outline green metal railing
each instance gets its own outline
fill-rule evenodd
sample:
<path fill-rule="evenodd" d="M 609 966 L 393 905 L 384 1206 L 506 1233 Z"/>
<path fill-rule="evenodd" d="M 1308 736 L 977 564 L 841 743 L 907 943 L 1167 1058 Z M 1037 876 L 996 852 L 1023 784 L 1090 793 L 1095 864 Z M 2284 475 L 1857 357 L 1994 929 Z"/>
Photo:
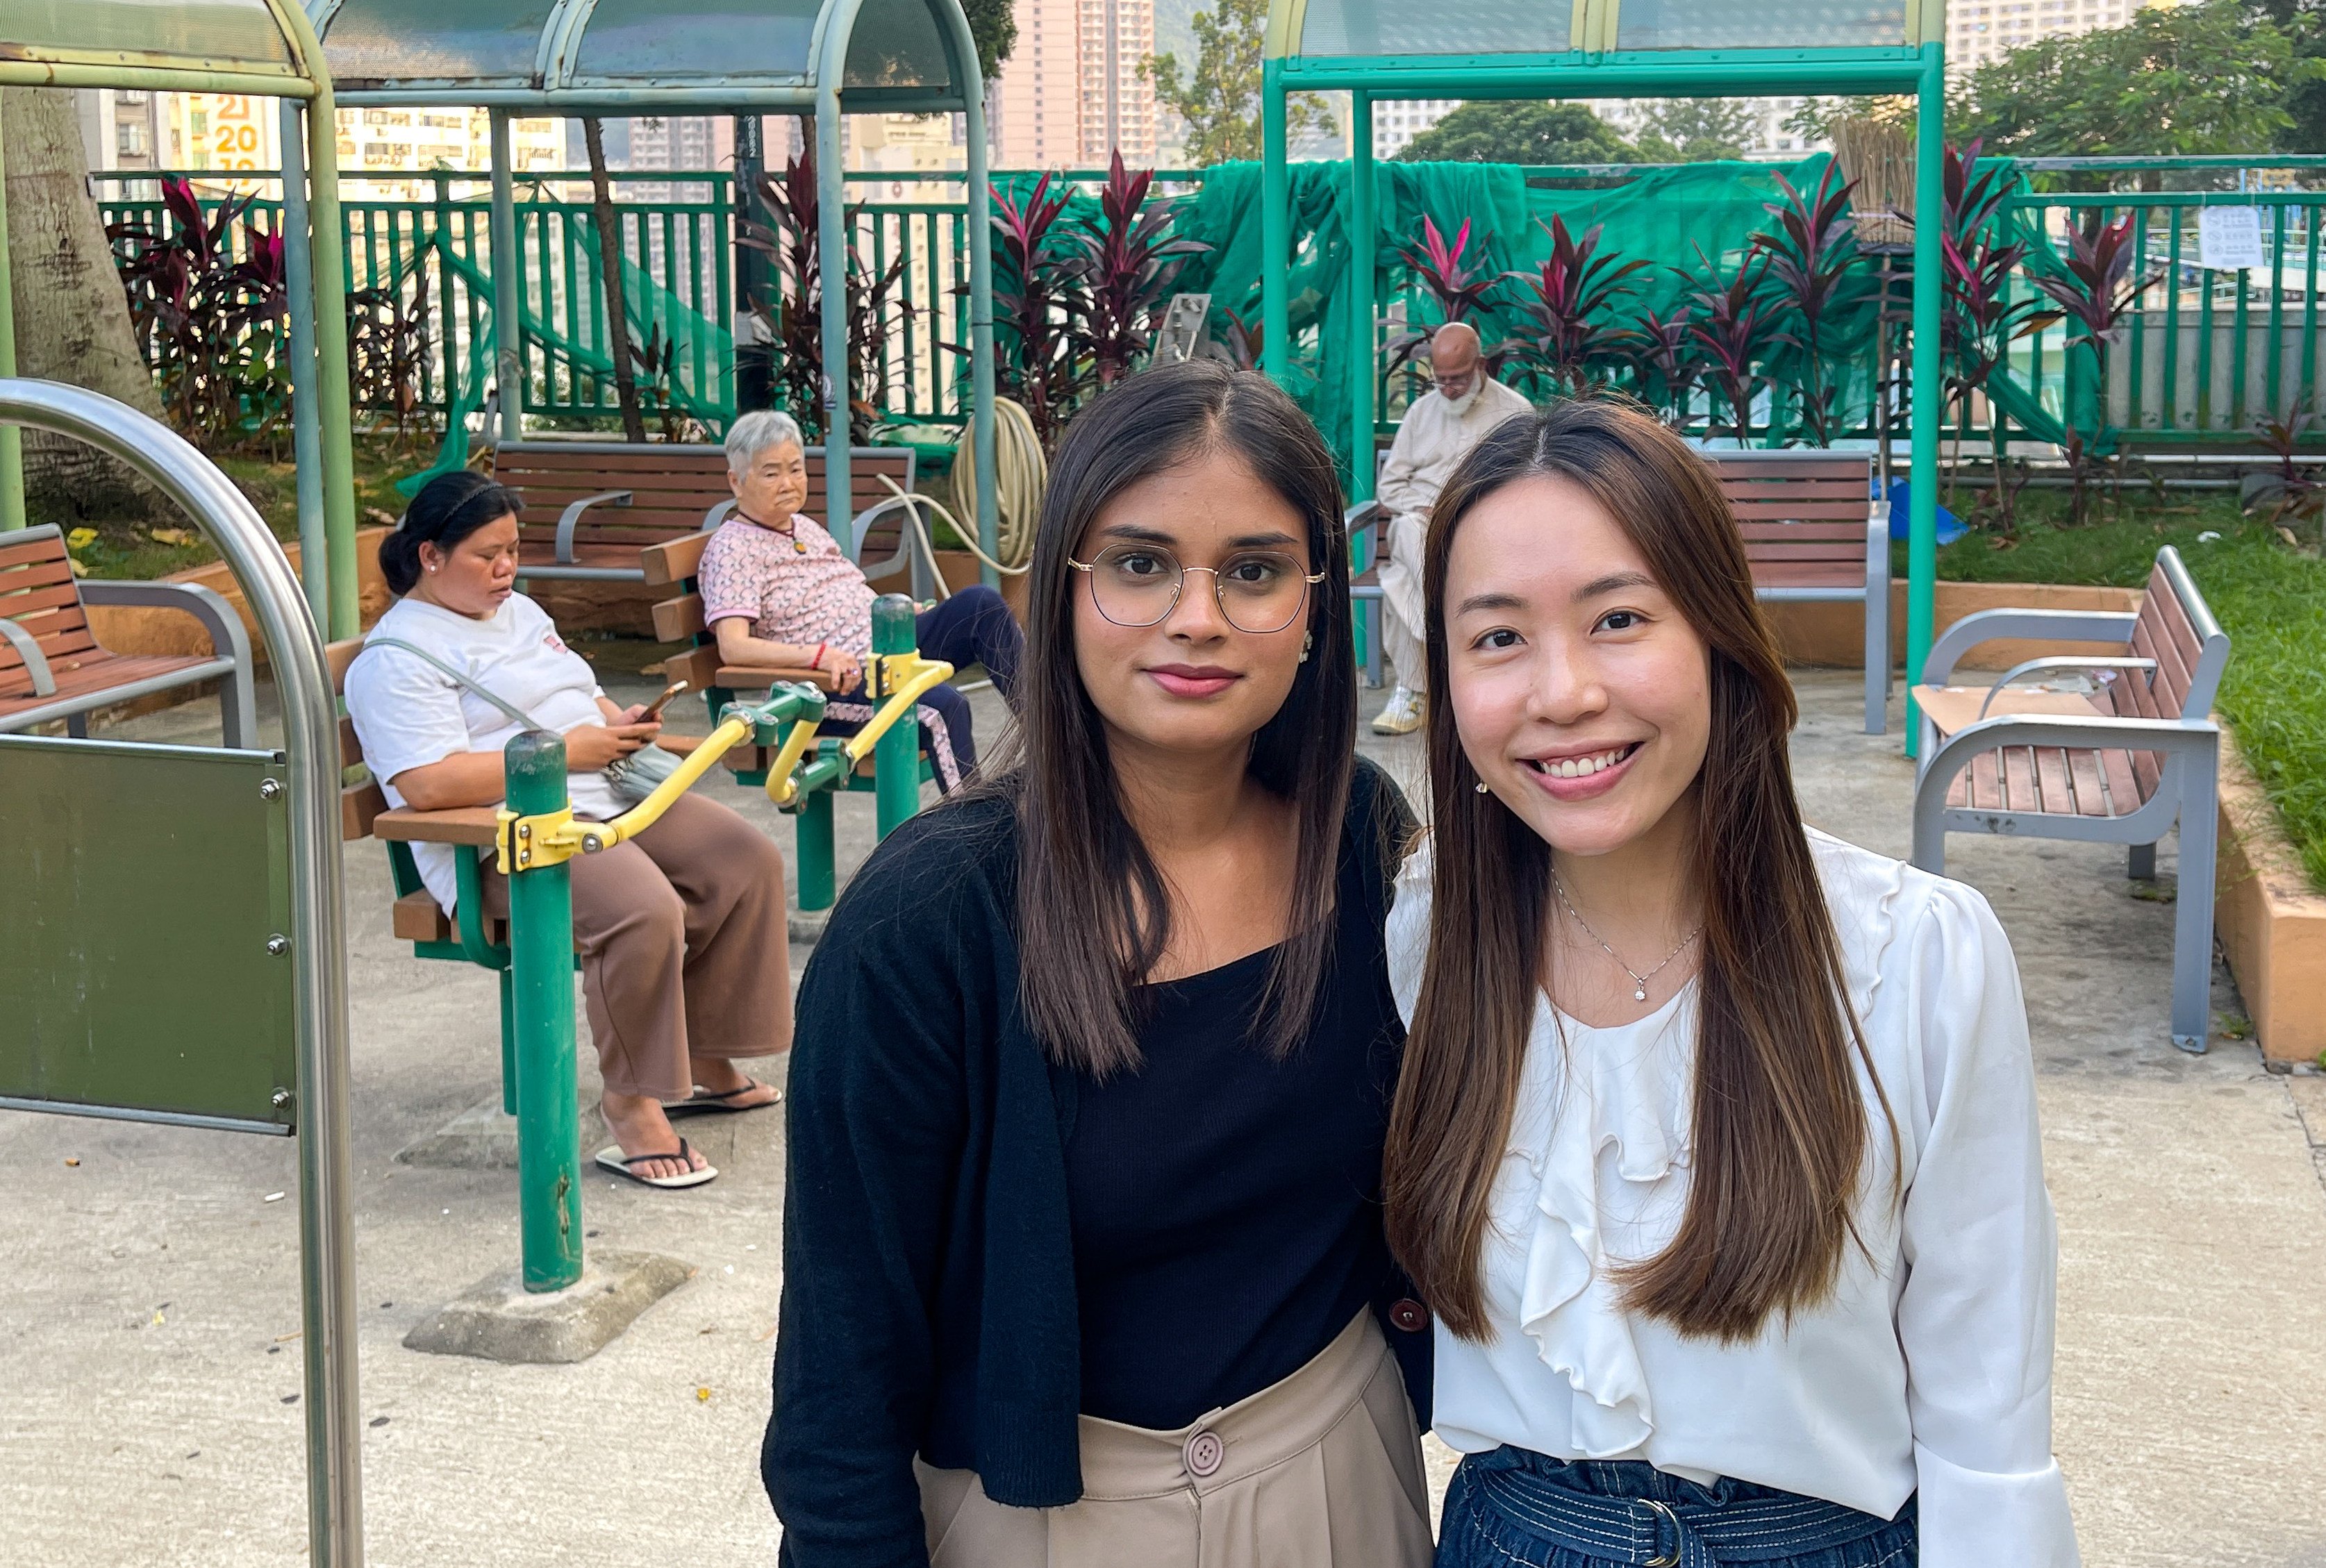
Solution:
<path fill-rule="evenodd" d="M 2008 210 L 2061 250 L 2070 227 L 2133 216 L 2141 273 L 2163 274 L 2134 305 L 2107 355 L 2106 388 L 2089 386 L 2088 351 L 2073 348 L 2074 329 L 2057 323 L 2019 342 L 2004 371 L 2007 395 L 1947 410 L 1949 438 L 1969 454 L 1989 450 L 1998 419 L 2006 441 L 2046 441 L 2069 421 L 2107 442 L 2168 450 L 2255 446 L 2256 424 L 2316 408 L 2321 341 L 2321 190 L 2026 191 L 2009 199 Z M 721 428 L 734 411 L 735 255 L 738 228 L 733 176 L 724 172 L 656 172 L 616 180 L 626 276 L 639 339 L 659 334 L 673 350 L 667 385 L 645 386 L 647 403 Z M 887 336 L 863 395 L 891 418 L 953 424 L 964 417 L 968 256 L 959 174 L 935 172 L 875 172 L 850 177 L 871 199 L 853 205 L 853 250 L 866 276 L 896 275 L 882 312 Z M 348 288 L 428 315 L 417 370 L 416 407 L 439 417 L 474 410 L 490 382 L 491 259 L 485 178 L 440 171 L 427 200 L 351 199 L 344 202 Z M 616 413 L 593 226 L 585 173 L 521 176 L 516 207 L 526 329 L 523 409 L 534 418 L 600 425 Z M 2052 159 L 2024 162 L 2039 185 L 2082 178 L 2200 184 L 2264 168 L 2278 181 L 2326 170 L 2326 157 L 2275 159 Z M 2230 273 L 2200 266 L 2196 214 L 2212 206 L 2252 206 L 2262 212 L 2266 265 Z M 1395 321 L 1423 320 L 1424 293 L 1402 267 L 1386 279 L 1374 375 L 1382 431 L 1421 384 L 1414 371 L 1382 369 Z M 106 218 L 163 221 L 151 176 L 107 172 Z M 1593 164 L 1525 168 L 1530 184 L 1626 180 L 1651 166 Z M 1709 393 L 1698 388 L 1679 412 L 1684 428 L 1709 433 L 1717 417 Z M 252 210 L 259 228 L 278 223 L 275 203 L 262 199 Z M 1200 185 L 1201 171 L 1176 176 L 1167 195 Z M 1903 399 L 1893 398 L 1893 435 L 1904 437 Z M 1777 394 L 1764 394 L 1755 425 L 1764 427 Z M 367 404 L 379 413 L 393 404 L 375 391 Z M 1103 180 L 1099 171 L 1071 171 L 1075 181 Z M 1849 434 L 1872 437 L 1871 414 Z M 2301 439 L 2326 445 L 2324 430 Z"/>

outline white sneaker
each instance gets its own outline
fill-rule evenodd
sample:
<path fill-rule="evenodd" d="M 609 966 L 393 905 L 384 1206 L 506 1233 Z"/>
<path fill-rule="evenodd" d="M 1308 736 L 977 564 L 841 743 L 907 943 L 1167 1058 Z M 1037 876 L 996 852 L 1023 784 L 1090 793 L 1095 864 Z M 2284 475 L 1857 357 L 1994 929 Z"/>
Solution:
<path fill-rule="evenodd" d="M 1372 721 L 1372 728 L 1377 735 L 1394 736 L 1410 734 L 1421 727 L 1426 713 L 1426 696 L 1399 684 L 1394 687 L 1385 706 Z"/>

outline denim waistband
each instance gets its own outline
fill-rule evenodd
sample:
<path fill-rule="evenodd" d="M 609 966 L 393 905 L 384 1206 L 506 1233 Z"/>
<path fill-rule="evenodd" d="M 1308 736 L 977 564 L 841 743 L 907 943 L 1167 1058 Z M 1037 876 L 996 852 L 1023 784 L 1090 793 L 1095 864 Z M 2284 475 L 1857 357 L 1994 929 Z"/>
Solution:
<path fill-rule="evenodd" d="M 1661 1471 L 1641 1461 L 1567 1461 L 1507 1446 L 1468 1458 L 1463 1467 L 1479 1501 L 1510 1522 L 1565 1550 L 1643 1568 L 1715 1568 L 1718 1563 L 1779 1561 L 1859 1541 L 1899 1524 L 1912 1526 L 1917 1505 L 1911 1498 L 1893 1521 L 1832 1502 L 1725 1477 L 1707 1486 Z"/>

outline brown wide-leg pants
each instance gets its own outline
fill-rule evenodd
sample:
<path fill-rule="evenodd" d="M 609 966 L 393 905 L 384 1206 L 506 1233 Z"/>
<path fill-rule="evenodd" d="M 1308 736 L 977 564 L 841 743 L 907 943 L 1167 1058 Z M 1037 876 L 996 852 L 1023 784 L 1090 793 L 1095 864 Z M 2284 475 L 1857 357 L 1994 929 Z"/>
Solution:
<path fill-rule="evenodd" d="M 793 1025 L 784 862 L 775 844 L 732 810 L 698 795 L 687 794 L 634 840 L 571 860 L 575 946 L 582 960 L 585 1007 L 606 1089 L 617 1093 L 680 1100 L 693 1093 L 693 1058 L 748 1058 L 780 1053 L 790 1046 Z M 507 917 L 507 881 L 488 865 L 483 875 L 484 906 L 496 917 Z"/>

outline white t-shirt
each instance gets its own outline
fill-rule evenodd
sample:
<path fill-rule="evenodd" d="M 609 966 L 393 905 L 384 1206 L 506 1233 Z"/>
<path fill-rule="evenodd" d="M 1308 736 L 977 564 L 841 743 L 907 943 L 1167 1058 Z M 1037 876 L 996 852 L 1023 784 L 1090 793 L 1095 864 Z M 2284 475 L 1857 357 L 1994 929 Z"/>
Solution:
<path fill-rule="evenodd" d="M 370 637 L 391 637 L 425 649 L 554 733 L 606 720 L 595 700 L 603 693 L 589 663 L 563 643 L 550 617 L 523 593 L 512 593 L 491 617 L 477 620 L 409 597 L 397 602 L 380 618 Z M 349 668 L 345 685 L 347 703 L 368 765 L 392 806 L 406 804 L 392 781 L 397 775 L 467 752 L 499 752 L 523 728 L 493 704 L 461 687 L 442 672 L 402 649 L 368 645 Z M 457 885 L 453 846 L 417 842 L 411 847 L 425 887 L 449 914 L 454 907 Z M 577 816 L 609 821 L 624 809 L 600 773 L 569 773 L 569 795 Z"/>
<path fill-rule="evenodd" d="M 1568 1460 L 1633 1459 L 1696 1480 L 1722 1475 L 1828 1499 L 1887 1518 L 1918 1492 L 1922 1568 L 2071 1568 L 2079 1560 L 2061 1473 L 2052 1453 L 2051 1406 L 2056 1234 L 2043 1179 L 2027 1021 L 2011 947 L 1986 901 L 1975 891 L 1810 830 L 1808 838 L 1842 948 L 1847 987 L 1898 1127 L 1897 1155 L 1861 1065 L 1869 1117 L 1867 1171 L 1834 1297 L 1739 1344 L 1689 1338 L 1627 1309 L 1611 1270 L 1661 1251 L 1675 1233 L 1689 1191 L 1697 995 L 1693 981 L 1651 1016 L 1618 1027 L 1587 1027 L 1539 999 L 1480 1258 L 1490 1336 L 1474 1343 L 1437 1329 L 1433 1421 L 1450 1447 L 1470 1453 L 1508 1443 Z M 1408 860 L 1387 931 L 1392 987 L 1410 1022 L 1429 942 L 1431 856 L 1425 848 Z"/>

